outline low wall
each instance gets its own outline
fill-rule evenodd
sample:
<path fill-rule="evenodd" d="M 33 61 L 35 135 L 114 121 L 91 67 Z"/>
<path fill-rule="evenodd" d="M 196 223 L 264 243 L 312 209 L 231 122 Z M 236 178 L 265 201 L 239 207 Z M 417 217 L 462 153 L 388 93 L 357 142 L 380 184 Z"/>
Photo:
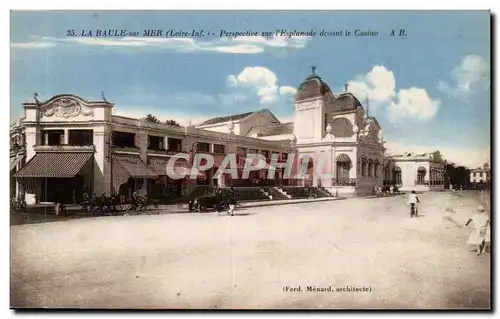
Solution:
<path fill-rule="evenodd" d="M 329 192 L 334 196 L 339 197 L 352 197 L 356 196 L 356 188 L 353 186 L 324 186 L 323 188 Z"/>

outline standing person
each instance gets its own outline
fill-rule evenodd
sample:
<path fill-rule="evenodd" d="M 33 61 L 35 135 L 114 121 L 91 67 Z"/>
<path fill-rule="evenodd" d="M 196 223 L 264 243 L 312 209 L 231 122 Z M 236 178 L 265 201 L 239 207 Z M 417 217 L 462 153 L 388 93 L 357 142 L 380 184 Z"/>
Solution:
<path fill-rule="evenodd" d="M 235 196 L 233 195 L 231 195 L 229 199 L 229 208 L 228 215 L 233 216 L 234 216 L 235 206 L 236 208 L 236 203 Z"/>
<path fill-rule="evenodd" d="M 394 188 L 395 187 L 391 184 L 389 188 L 389 191 L 390 195 L 393 195 Z"/>
<path fill-rule="evenodd" d="M 469 238 L 467 244 L 471 245 L 475 245 L 477 249 L 477 256 L 484 254 L 485 247 L 487 243 L 490 243 L 490 220 L 488 215 L 483 205 L 477 206 L 477 212 L 470 217 L 464 226 L 468 226 L 472 221 L 473 225 L 473 229 Z"/>
<path fill-rule="evenodd" d="M 410 208 L 410 216 L 412 219 L 414 215 L 417 216 L 418 216 L 418 203 L 420 203 L 419 199 L 416 195 L 416 193 L 413 189 L 408 195 L 408 199 L 407 203 Z"/>

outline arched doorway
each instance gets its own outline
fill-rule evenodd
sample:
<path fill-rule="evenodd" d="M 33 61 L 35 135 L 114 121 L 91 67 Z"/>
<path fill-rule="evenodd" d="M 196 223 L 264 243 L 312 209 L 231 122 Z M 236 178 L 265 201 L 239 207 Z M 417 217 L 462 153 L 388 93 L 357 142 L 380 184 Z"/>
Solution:
<path fill-rule="evenodd" d="M 426 172 L 426 168 L 421 166 L 417 169 L 417 179 L 416 184 L 419 185 L 424 185 L 425 183 Z"/>
<path fill-rule="evenodd" d="M 397 165 L 394 169 L 393 173 L 394 177 L 394 183 L 397 185 L 402 185 L 402 175 L 401 168 L 398 166 Z"/>
<path fill-rule="evenodd" d="M 336 159 L 336 174 L 337 184 L 340 184 L 345 183 L 349 181 L 350 175 L 349 173 L 352 165 L 352 163 L 348 155 L 346 154 L 340 154 Z"/>

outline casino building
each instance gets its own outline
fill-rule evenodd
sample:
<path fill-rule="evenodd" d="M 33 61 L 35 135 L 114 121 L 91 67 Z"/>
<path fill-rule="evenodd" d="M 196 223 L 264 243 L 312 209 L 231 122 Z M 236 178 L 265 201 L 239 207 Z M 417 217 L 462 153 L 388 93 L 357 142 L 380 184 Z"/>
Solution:
<path fill-rule="evenodd" d="M 24 195 L 28 204 L 42 202 L 53 202 L 61 198 L 77 201 L 83 192 L 100 194 L 104 192 L 130 196 L 134 191 L 162 196 L 182 196 L 202 185 L 231 186 L 237 187 L 263 185 L 271 187 L 285 185 L 318 187 L 334 196 L 352 196 L 372 193 L 374 186 L 393 181 L 397 174 L 387 172 L 398 158 L 384 159 L 384 145 L 381 128 L 376 119 L 367 115 L 362 103 L 350 92 L 334 93 L 314 71 L 299 85 L 294 106 L 294 122 L 282 123 L 267 109 L 213 118 L 198 125 L 177 126 L 114 115 L 112 111 L 116 106 L 104 98 L 99 101 L 89 101 L 71 94 L 61 94 L 44 101 L 35 100 L 23 104 L 25 116 L 11 127 L 11 196 Z M 215 158 L 214 168 L 198 174 L 196 179 L 173 180 L 166 175 L 166 168 L 169 158 L 178 153 L 190 154 L 189 158 L 198 153 L 211 153 Z M 238 159 L 256 153 L 264 155 L 267 161 L 262 170 L 250 173 L 250 179 L 232 179 L 230 175 L 216 176 L 215 172 L 226 154 L 237 154 Z M 310 161 L 307 170 L 308 177 L 299 179 L 283 179 L 283 169 L 270 166 L 272 154 L 278 154 L 278 162 L 285 163 L 290 153 L 303 158 L 324 159 L 322 170 L 315 166 L 317 161 Z M 192 163 L 188 160 L 177 160 L 174 169 L 180 172 L 190 170 Z M 274 170 L 275 180 L 265 180 L 269 169 Z M 238 160 L 238 168 L 240 172 L 243 164 Z M 326 179 L 321 172 L 331 173 Z"/>

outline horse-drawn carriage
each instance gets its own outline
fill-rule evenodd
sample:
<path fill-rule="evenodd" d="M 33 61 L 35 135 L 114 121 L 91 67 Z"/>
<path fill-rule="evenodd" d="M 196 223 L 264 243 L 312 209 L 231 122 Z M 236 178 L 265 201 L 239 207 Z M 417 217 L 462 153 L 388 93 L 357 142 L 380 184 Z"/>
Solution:
<path fill-rule="evenodd" d="M 107 196 L 106 194 L 103 194 L 97 198 L 94 194 L 91 199 L 84 195 L 84 199 L 81 204 L 82 210 L 93 215 L 119 215 L 142 214 L 158 214 L 158 204 L 152 200 L 146 195 L 142 196 L 138 195 L 134 197 L 131 203 L 127 203 L 118 195 Z"/>

